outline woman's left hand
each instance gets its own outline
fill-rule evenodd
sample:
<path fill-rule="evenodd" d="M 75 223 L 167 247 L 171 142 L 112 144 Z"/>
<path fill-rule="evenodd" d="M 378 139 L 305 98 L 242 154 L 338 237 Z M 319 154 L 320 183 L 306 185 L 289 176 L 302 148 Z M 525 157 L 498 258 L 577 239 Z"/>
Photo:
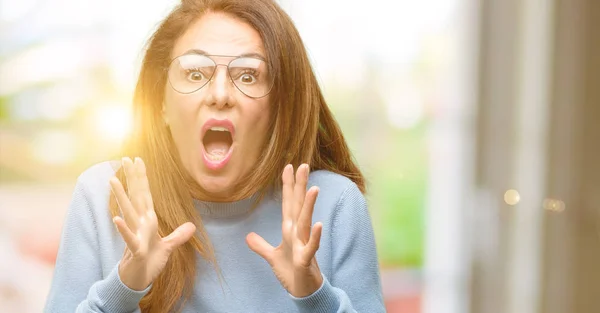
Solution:
<path fill-rule="evenodd" d="M 283 186 L 282 217 L 282 241 L 279 246 L 273 247 L 260 236 L 255 233 L 250 233 L 246 238 L 247 243 L 251 250 L 258 254 L 268 262 L 276 276 L 286 290 L 294 297 L 307 297 L 319 289 L 324 282 L 314 254 L 318 251 L 323 224 L 319 222 L 311 227 L 314 205 L 319 191 L 319 187 L 312 187 L 306 192 L 309 170 L 308 164 L 302 164 L 298 169 L 294 178 L 294 170 L 292 165 L 288 164 L 285 168 L 282 175 Z"/>

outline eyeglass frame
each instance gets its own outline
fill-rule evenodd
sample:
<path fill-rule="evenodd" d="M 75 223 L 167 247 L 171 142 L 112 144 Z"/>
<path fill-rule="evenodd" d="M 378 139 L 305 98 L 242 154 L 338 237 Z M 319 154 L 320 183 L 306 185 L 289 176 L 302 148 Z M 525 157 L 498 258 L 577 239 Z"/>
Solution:
<path fill-rule="evenodd" d="M 250 98 L 255 99 L 260 99 L 268 96 L 271 92 L 275 84 L 274 76 L 271 82 L 271 85 L 265 95 L 258 97 L 254 97 L 250 96 L 240 89 L 234 81 L 233 83 L 233 78 L 231 76 L 229 67 L 231 63 L 238 59 L 245 58 L 253 58 L 258 59 L 264 62 L 268 65 L 264 57 L 259 54 L 255 53 L 247 53 L 236 56 L 224 55 L 208 54 L 201 50 L 191 50 L 187 52 L 174 58 L 170 61 L 168 66 L 164 69 L 166 73 L 168 82 L 172 89 L 181 94 L 191 94 L 196 92 L 200 90 L 212 82 L 216 72 L 216 68 L 219 66 L 226 66 L 227 70 L 227 74 L 230 82 L 234 85 L 236 89 L 244 95 Z M 182 57 L 189 55 L 197 55 L 204 56 L 213 61 L 215 65 L 215 69 L 208 81 L 196 90 L 186 93 L 178 91 L 173 85 L 170 78 L 169 72 L 173 62 Z M 211 57 L 216 57 L 233 58 L 226 64 L 218 63 Z"/>

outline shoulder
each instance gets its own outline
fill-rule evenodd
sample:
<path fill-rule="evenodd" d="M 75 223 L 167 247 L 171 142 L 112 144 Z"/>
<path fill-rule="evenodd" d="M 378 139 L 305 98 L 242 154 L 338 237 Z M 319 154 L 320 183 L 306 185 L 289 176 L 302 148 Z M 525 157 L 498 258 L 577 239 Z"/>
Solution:
<path fill-rule="evenodd" d="M 325 242 L 329 242 L 332 248 L 337 247 L 337 251 L 348 251 L 356 249 L 356 245 L 367 243 L 367 246 L 371 245 L 374 240 L 372 223 L 367 201 L 365 197 L 355 183 L 345 176 L 327 171 L 316 171 L 309 176 L 309 186 L 318 186 L 320 189 L 314 209 L 313 217 L 313 221 L 321 221 L 323 224 L 323 234 Z"/>
<path fill-rule="evenodd" d="M 94 196 L 95 192 L 101 190 L 106 189 L 109 185 L 109 181 L 111 177 L 113 177 L 120 166 L 120 161 L 105 161 L 93 165 L 88 168 L 82 172 L 79 176 L 77 180 L 77 188 L 85 192 L 89 196 Z"/>
<path fill-rule="evenodd" d="M 332 172 L 324 170 L 318 170 L 313 172 L 309 176 L 309 186 L 318 186 L 320 190 L 318 196 L 316 205 L 322 213 L 332 216 L 338 215 L 341 211 L 346 213 L 359 210 L 366 210 L 367 206 L 366 199 L 356 184 L 348 178 L 342 175 Z"/>
<path fill-rule="evenodd" d="M 114 226 L 109 208 L 110 194 L 110 180 L 114 175 L 120 162 L 107 162 L 96 163 L 83 171 L 79 176 L 76 183 L 70 205 L 63 223 L 63 232 L 61 240 L 61 246 L 65 246 L 69 252 L 59 252 L 64 261 L 68 260 L 72 261 L 77 258 L 93 257 L 95 262 L 100 260 L 97 266 L 102 265 L 102 272 L 105 277 L 119 259 L 123 243 L 120 239 L 119 233 Z"/>
<path fill-rule="evenodd" d="M 78 208 L 81 204 L 85 204 L 91 212 L 93 214 L 104 212 L 108 212 L 108 202 L 110 194 L 110 178 L 114 176 L 120 165 L 120 161 L 106 161 L 92 165 L 81 173 L 78 177 L 74 192 L 73 203 Z"/>
<path fill-rule="evenodd" d="M 321 192 L 325 192 L 334 195 L 342 196 L 349 195 L 358 195 L 362 196 L 361 192 L 357 185 L 350 179 L 340 174 L 325 170 L 316 170 L 318 171 L 311 172 L 309 176 L 309 186 L 318 186 Z"/>

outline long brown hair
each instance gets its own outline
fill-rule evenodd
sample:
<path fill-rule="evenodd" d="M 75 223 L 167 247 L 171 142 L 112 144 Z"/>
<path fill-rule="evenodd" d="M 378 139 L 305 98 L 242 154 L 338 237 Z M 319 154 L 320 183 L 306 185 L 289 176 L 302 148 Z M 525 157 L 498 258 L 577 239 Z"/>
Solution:
<path fill-rule="evenodd" d="M 134 96 L 134 129 L 124 148 L 124 155 L 141 157 L 146 163 L 149 182 L 159 223 L 159 232 L 163 237 L 182 224 L 190 220 L 197 225 L 197 233 L 189 242 L 173 252 L 165 268 L 154 282 L 150 292 L 139 302 L 143 313 L 178 312 L 192 293 L 196 276 L 196 254 L 217 265 L 208 237 L 202 226 L 202 221 L 193 204 L 193 197 L 201 199 L 208 196 L 183 168 L 169 131 L 163 121 L 161 112 L 167 80 L 166 71 L 171 59 L 174 45 L 192 23 L 208 12 L 219 12 L 235 17 L 255 28 L 263 40 L 269 71 L 275 75 L 275 84 L 270 95 L 272 110 L 269 135 L 256 166 L 232 188 L 237 191 L 234 199 L 244 199 L 257 192 L 262 197 L 268 189 L 279 187 L 281 171 L 287 163 L 292 163 L 295 167 L 302 163 L 309 163 L 312 170 L 324 169 L 346 176 L 359 186 L 361 191 L 366 191 L 364 178 L 353 159 L 340 129 L 325 101 L 312 69 L 301 38 L 291 19 L 274 0 L 183 0 L 165 19 L 150 38 L 143 61 Z M 119 211 L 115 200 L 111 197 L 110 208 L 112 215 L 118 215 Z M 122 182 L 126 182 L 123 171 L 119 169 L 117 176 Z"/>

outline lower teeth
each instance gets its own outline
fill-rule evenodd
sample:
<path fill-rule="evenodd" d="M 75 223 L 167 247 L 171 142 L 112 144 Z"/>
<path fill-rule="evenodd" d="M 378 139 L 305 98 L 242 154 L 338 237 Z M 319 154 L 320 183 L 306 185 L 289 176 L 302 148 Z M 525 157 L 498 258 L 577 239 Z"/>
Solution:
<path fill-rule="evenodd" d="M 224 155 L 219 155 L 207 154 L 207 157 L 212 161 L 219 161 L 223 159 L 224 159 Z"/>

